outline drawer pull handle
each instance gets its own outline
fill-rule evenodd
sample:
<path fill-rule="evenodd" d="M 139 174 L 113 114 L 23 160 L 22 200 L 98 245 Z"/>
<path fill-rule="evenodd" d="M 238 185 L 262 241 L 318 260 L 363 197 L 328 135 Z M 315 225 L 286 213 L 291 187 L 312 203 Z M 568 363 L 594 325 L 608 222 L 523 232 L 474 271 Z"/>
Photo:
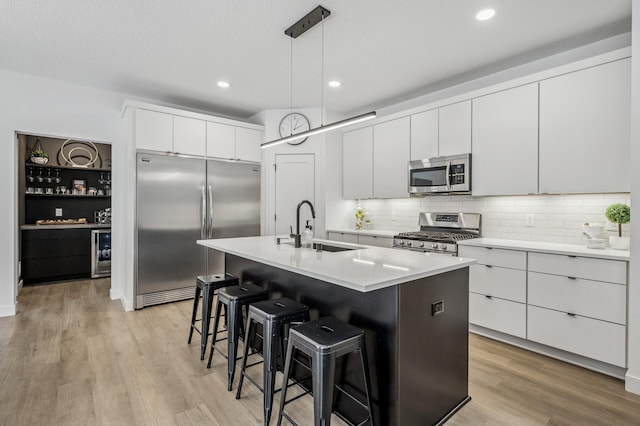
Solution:
<path fill-rule="evenodd" d="M 485 295 L 485 298 L 490 299 L 492 299 L 492 296 L 488 295 Z"/>
<path fill-rule="evenodd" d="M 492 268 L 494 266 L 490 265 L 486 264 L 488 265 L 484 265 L 488 268 Z"/>
<path fill-rule="evenodd" d="M 576 277 L 570 276 L 566 277 L 571 280 L 576 280 Z"/>
<path fill-rule="evenodd" d="M 568 255 L 569 258 L 575 258 L 578 256 L 572 255 Z"/>
<path fill-rule="evenodd" d="M 492 250 L 494 248 L 492 247 L 484 247 L 488 250 Z"/>
<path fill-rule="evenodd" d="M 574 313 L 567 313 L 567 315 L 571 317 L 575 317 L 577 315 Z"/>

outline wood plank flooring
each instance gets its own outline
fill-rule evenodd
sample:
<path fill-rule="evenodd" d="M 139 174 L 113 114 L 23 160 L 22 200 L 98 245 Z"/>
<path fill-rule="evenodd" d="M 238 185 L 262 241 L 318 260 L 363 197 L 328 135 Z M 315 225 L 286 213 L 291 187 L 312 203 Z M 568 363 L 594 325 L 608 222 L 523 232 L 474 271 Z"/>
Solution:
<path fill-rule="evenodd" d="M 123 312 L 119 302 L 109 300 L 109 279 L 24 287 L 19 296 L 18 315 L 0 319 L 0 424 L 7 425 L 262 425 L 262 398 L 258 390 L 246 381 L 241 400 L 235 400 L 235 392 L 226 392 L 226 360 L 215 356 L 212 368 L 206 369 L 206 361 L 200 361 L 198 341 L 187 346 L 191 301 L 161 305 L 134 312 Z M 448 425 L 640 425 L 640 396 L 625 392 L 622 381 L 475 335 L 470 335 L 470 395 L 474 399 L 449 420 Z M 312 423 L 311 398 L 303 398 L 290 410 L 302 425 Z M 260 377 L 260 368 L 254 368 L 256 377 Z M 335 425 L 344 424 L 335 418 Z"/>

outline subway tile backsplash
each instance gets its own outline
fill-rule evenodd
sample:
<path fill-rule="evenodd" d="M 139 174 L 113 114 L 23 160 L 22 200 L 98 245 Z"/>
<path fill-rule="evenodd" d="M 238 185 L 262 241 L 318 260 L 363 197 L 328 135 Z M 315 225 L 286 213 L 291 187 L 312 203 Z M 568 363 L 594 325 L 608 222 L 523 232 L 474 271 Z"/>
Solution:
<path fill-rule="evenodd" d="M 609 204 L 624 203 L 630 206 L 630 193 L 625 193 L 613 194 L 532 195 L 528 196 L 475 197 L 462 195 L 448 196 L 429 196 L 422 198 L 362 200 L 361 204 L 366 212 L 366 218 L 371 221 L 370 228 L 402 232 L 418 229 L 418 212 L 470 212 L 482 214 L 482 233 L 483 237 L 579 244 L 584 244 L 586 239 L 582 234 L 582 225 L 586 222 L 608 223 L 604 213 Z M 527 215 L 533 215 L 534 226 L 526 226 Z M 616 232 L 617 225 L 609 224 L 610 236 Z M 629 223 L 623 226 L 623 235 L 629 235 Z"/>

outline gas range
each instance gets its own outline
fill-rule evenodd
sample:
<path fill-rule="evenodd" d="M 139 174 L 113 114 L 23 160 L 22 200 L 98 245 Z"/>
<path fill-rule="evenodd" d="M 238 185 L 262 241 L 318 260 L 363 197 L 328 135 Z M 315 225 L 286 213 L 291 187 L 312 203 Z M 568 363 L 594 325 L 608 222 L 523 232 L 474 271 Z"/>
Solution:
<path fill-rule="evenodd" d="M 419 216 L 420 231 L 406 232 L 400 233 L 394 237 L 393 246 L 395 248 L 417 251 L 438 253 L 452 255 L 457 255 L 457 241 L 480 237 L 481 229 L 481 215 L 476 213 L 435 213 L 421 212 Z"/>

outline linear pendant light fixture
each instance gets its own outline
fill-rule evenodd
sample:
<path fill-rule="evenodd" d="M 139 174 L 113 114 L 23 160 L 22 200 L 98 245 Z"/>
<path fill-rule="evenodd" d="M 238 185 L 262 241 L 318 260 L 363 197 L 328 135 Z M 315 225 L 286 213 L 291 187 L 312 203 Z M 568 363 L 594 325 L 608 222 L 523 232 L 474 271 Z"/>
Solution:
<path fill-rule="evenodd" d="M 359 115 L 329 124 L 320 126 L 302 133 L 295 134 L 261 144 L 262 149 L 305 138 L 311 136 L 331 131 L 336 129 L 372 119 L 376 117 L 376 112 L 372 111 L 367 113 Z M 299 20 L 285 31 L 285 35 L 295 39 L 328 17 L 331 12 L 322 6 L 318 6 Z M 322 114 L 324 114 L 324 98 L 322 95 Z M 322 90 L 324 90 L 324 80 L 321 83 Z M 324 67 L 324 62 L 322 59 L 322 67 Z M 324 44 L 322 48 L 324 51 Z"/>

